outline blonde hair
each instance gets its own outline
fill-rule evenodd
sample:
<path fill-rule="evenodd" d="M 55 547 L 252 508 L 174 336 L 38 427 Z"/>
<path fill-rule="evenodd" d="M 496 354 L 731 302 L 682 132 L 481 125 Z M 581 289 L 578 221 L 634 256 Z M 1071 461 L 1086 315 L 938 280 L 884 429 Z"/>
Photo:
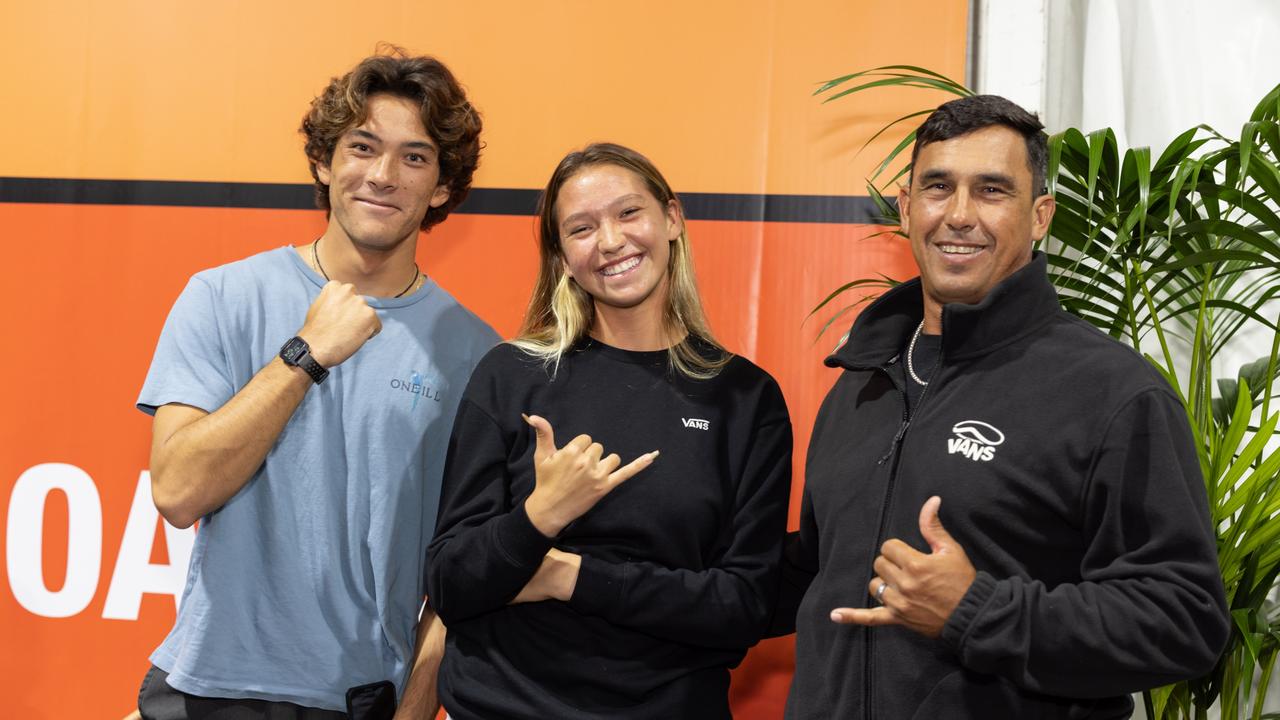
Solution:
<path fill-rule="evenodd" d="M 594 300 L 565 271 L 556 214 L 556 204 L 561 187 L 572 177 L 587 168 L 599 165 L 614 165 L 632 171 L 641 178 L 652 195 L 665 207 L 674 201 L 682 220 L 683 210 L 666 180 L 646 157 L 626 147 L 609 143 L 595 143 L 565 156 L 554 171 L 540 198 L 538 206 L 540 266 L 536 283 L 519 335 L 510 342 L 529 354 L 541 359 L 555 371 L 566 352 L 587 335 L 594 319 Z M 668 266 L 668 291 L 663 316 L 663 329 L 669 337 L 683 337 L 668 349 L 670 366 L 687 377 L 703 379 L 714 377 L 732 357 L 714 338 L 707 323 L 697 288 L 690 245 L 683 223 L 680 234 L 671 244 Z M 709 358 L 695 347 L 694 340 L 700 340 L 717 350 Z"/>

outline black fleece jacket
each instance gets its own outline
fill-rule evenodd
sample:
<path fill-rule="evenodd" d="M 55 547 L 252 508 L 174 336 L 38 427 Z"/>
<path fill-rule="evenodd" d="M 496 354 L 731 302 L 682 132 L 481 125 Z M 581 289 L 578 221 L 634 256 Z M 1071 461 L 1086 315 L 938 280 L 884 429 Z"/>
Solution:
<path fill-rule="evenodd" d="M 736 356 L 712 379 L 692 380 L 669 369 L 666 352 L 628 352 L 589 341 L 565 355 L 553 380 L 542 363 L 510 345 L 499 345 L 478 364 L 462 400 L 449 448 L 436 535 L 427 552 L 430 602 L 448 627 L 447 647 L 439 675 L 440 699 L 455 720 L 486 718 L 610 718 L 727 718 L 729 670 L 766 631 L 775 607 L 790 485 L 792 431 L 782 394 L 772 378 L 745 359 Z M 627 462 L 656 448 L 662 452 L 653 465 L 622 484 L 554 539 L 544 537 L 528 520 L 523 503 L 534 488 L 534 435 L 520 413 L 540 414 L 552 424 L 559 445 L 584 432 Z M 552 546 L 583 555 L 572 599 L 509 605 Z"/>
<path fill-rule="evenodd" d="M 844 369 L 821 408 L 809 448 L 800 530 L 789 538 L 780 626 L 796 606 L 797 666 L 787 706 L 787 718 L 1114 718 L 1131 714 L 1130 692 L 1204 674 L 1214 666 L 1229 630 L 1202 475 L 1183 407 L 1157 371 L 1139 355 L 1061 309 L 1046 276 L 1046 260 L 1040 255 L 994 289 L 980 304 L 944 306 L 941 356 L 917 408 L 906 419 L 900 354 L 923 315 L 919 280 L 903 284 L 867 308 L 827 365 Z M 979 573 L 936 641 L 896 626 L 868 628 L 832 624 L 828 612 L 839 606 L 871 607 L 867 590 L 880 544 L 895 537 L 926 553 L 917 515 L 929 496 L 942 496 L 941 519 Z"/>

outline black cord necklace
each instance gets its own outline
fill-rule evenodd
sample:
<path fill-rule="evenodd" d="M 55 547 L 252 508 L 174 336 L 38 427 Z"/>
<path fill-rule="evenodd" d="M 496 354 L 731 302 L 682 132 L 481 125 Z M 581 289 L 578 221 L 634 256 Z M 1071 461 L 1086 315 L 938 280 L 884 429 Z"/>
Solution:
<path fill-rule="evenodd" d="M 320 262 L 318 256 L 318 248 L 319 238 L 312 244 L 312 255 L 313 263 L 326 281 L 332 280 L 327 274 Z M 393 298 L 399 298 L 405 295 L 418 281 L 421 274 L 415 262 L 414 267 L 415 273 L 410 283 L 399 293 L 393 296 Z"/>

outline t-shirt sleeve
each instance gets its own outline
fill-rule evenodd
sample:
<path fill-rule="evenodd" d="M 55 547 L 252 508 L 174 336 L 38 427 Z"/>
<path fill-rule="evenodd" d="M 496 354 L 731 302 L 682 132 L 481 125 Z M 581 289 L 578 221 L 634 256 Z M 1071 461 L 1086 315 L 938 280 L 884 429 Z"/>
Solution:
<path fill-rule="evenodd" d="M 172 403 L 180 403 L 212 412 L 230 400 L 235 391 L 222 330 L 218 319 L 215 291 L 205 279 L 197 276 L 190 280 L 171 310 L 161 333 L 151 365 L 137 402 L 137 408 L 152 415 L 158 407 Z"/>

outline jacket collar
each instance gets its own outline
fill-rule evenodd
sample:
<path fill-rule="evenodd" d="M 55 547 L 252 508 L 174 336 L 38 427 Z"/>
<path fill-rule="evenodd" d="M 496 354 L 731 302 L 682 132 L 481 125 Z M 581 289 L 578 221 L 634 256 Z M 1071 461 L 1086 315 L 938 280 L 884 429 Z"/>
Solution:
<path fill-rule="evenodd" d="M 1036 251 L 1030 262 L 1000 283 L 977 304 L 944 304 L 942 316 L 942 357 L 949 362 L 987 354 L 1011 343 L 1037 330 L 1051 319 L 1060 308 L 1057 295 L 1047 276 L 1047 260 L 1043 253 Z M 824 361 L 827 366 L 851 369 L 883 366 L 895 358 L 924 315 L 921 283 L 918 277 L 890 290 L 871 304 L 858 316 L 842 345 Z"/>

